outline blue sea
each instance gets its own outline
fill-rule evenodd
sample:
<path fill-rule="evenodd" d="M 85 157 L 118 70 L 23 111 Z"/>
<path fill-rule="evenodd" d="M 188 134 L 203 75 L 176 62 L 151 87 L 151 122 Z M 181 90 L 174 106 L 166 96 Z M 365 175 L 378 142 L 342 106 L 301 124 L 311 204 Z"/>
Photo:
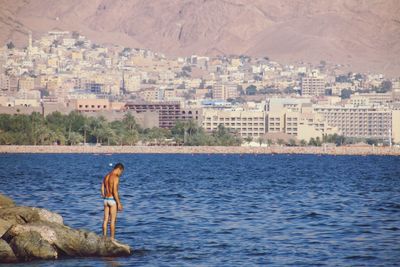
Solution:
<path fill-rule="evenodd" d="M 132 246 L 136 251 L 131 257 L 119 258 L 85 258 L 25 263 L 16 266 L 400 266 L 400 157 L 380 156 L 261 155 L 133 155 L 127 154 L 107 155 L 61 154 L 56 155 L 0 154 L 0 191 L 12 197 L 19 205 L 38 206 L 60 213 L 68 226 L 84 228 L 100 234 L 103 215 L 103 207 L 100 191 L 102 179 L 114 163 L 121 162 L 127 167 L 120 181 L 120 193 L 124 211 L 118 214 L 117 239 Z"/>

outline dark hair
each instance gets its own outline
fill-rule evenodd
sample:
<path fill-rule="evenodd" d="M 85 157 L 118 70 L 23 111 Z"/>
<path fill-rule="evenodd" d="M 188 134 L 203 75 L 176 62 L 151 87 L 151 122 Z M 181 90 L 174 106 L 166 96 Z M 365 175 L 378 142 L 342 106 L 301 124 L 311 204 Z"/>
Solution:
<path fill-rule="evenodd" d="M 119 169 L 124 170 L 124 165 L 121 163 L 117 163 L 114 167 L 114 169 Z"/>

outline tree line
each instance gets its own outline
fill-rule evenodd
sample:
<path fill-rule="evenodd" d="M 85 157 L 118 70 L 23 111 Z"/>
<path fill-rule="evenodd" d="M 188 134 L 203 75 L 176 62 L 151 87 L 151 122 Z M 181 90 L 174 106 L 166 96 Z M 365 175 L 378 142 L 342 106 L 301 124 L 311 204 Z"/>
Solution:
<path fill-rule="evenodd" d="M 76 145 L 86 143 L 108 145 L 135 145 L 139 143 L 146 145 L 185 145 L 194 146 L 207 145 L 212 146 L 216 145 L 221 146 L 236 146 L 241 144 L 242 140 L 227 129 L 221 125 L 217 130 L 210 134 L 206 133 L 203 128 L 193 121 L 178 121 L 172 129 L 156 128 L 142 128 L 130 113 L 125 114 L 122 120 L 117 120 L 110 122 L 103 117 L 87 117 L 75 111 L 65 115 L 59 112 L 54 112 L 44 117 L 39 113 L 35 112 L 29 115 L 21 114 L 0 114 L 0 145 Z"/>

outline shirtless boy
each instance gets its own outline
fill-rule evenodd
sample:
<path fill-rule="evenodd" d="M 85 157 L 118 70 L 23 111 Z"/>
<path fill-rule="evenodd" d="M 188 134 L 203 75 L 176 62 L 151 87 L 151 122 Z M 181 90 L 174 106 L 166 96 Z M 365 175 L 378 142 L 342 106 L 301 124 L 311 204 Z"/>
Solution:
<path fill-rule="evenodd" d="M 103 236 L 106 237 L 107 233 L 108 223 L 110 219 L 110 225 L 111 239 L 115 239 L 115 226 L 117 214 L 117 211 L 122 211 L 123 207 L 120 201 L 118 190 L 119 183 L 119 179 L 124 169 L 124 167 L 121 163 L 117 163 L 112 171 L 106 175 L 103 181 L 101 188 L 101 194 L 104 199 L 104 211 L 103 232 Z"/>

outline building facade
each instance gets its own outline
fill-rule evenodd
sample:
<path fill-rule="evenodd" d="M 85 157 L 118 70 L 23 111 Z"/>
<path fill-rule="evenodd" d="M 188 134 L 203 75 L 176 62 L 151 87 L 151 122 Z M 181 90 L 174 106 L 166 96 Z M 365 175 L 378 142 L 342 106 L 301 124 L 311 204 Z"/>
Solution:
<path fill-rule="evenodd" d="M 222 125 L 229 129 L 233 132 L 236 133 L 242 137 L 258 137 L 264 135 L 266 131 L 265 124 L 265 111 L 251 110 L 230 110 L 208 109 L 203 109 L 203 128 L 208 132 L 212 132 L 217 130 L 219 125 Z"/>
<path fill-rule="evenodd" d="M 215 99 L 224 100 L 237 98 L 239 95 L 238 89 L 236 84 L 228 84 L 219 83 L 215 84 L 212 91 L 213 95 L 213 99 Z"/>
<path fill-rule="evenodd" d="M 179 102 L 156 102 L 152 103 L 146 102 L 130 102 L 125 105 L 125 109 L 134 111 L 138 113 L 146 112 L 150 111 L 151 112 L 157 112 L 159 116 L 159 127 L 164 128 L 171 128 L 175 126 L 177 120 L 181 119 L 181 107 Z"/>
<path fill-rule="evenodd" d="M 324 116 L 330 125 L 337 127 L 343 135 L 348 137 L 369 138 L 388 139 L 389 135 L 392 130 L 392 110 L 385 107 L 369 107 L 361 106 L 357 107 L 351 106 L 315 106 L 314 111 Z"/>
<path fill-rule="evenodd" d="M 304 96 L 318 96 L 325 95 L 325 80 L 323 77 L 317 76 L 312 76 L 308 77 L 303 77 L 301 81 L 301 94 Z"/>

